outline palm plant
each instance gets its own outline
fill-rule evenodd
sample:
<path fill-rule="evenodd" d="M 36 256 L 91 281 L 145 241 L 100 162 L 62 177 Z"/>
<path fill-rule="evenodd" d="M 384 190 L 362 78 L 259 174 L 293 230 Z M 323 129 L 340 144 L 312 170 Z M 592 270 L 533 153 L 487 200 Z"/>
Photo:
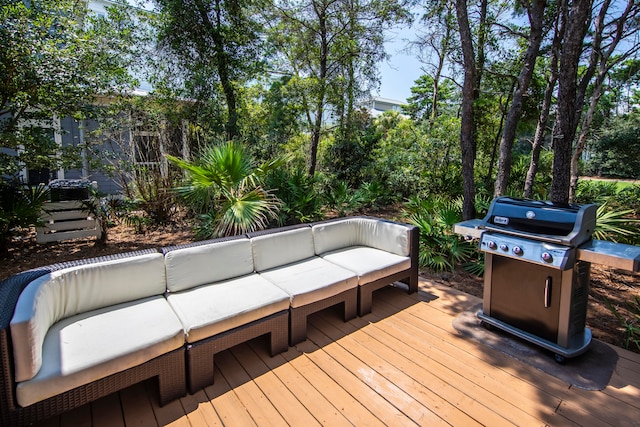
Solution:
<path fill-rule="evenodd" d="M 22 186 L 15 182 L 8 182 L 3 179 L 0 182 L 0 256 L 6 255 L 8 251 L 11 238 L 17 230 L 27 227 L 41 225 L 41 219 L 42 209 L 49 196 L 48 190 L 44 185 L 30 186 Z"/>
<path fill-rule="evenodd" d="M 420 228 L 420 250 L 419 261 L 420 265 L 436 271 L 453 270 L 457 263 L 469 261 L 475 250 L 474 246 L 453 233 L 453 225 L 461 220 L 461 203 L 457 200 L 450 200 L 442 198 L 421 199 L 417 197 L 412 197 L 407 204 L 407 210 L 409 214 L 409 221 Z"/>
<path fill-rule="evenodd" d="M 280 203 L 279 199 L 263 187 L 263 178 L 268 171 L 281 165 L 283 160 L 277 159 L 256 167 L 242 146 L 237 143 L 229 142 L 223 145 L 210 146 L 205 149 L 196 163 L 168 155 L 168 159 L 187 173 L 188 184 L 175 190 L 183 196 L 192 209 L 201 215 L 201 223 L 197 231 L 199 237 L 206 238 L 226 236 L 250 232 L 266 228 L 272 219 L 276 219 Z"/>
<path fill-rule="evenodd" d="M 620 210 L 610 209 L 606 202 L 598 207 L 596 215 L 596 226 L 593 235 L 594 238 L 602 240 L 608 240 L 616 242 L 629 243 L 635 244 L 638 240 L 638 228 L 636 224 L 640 221 L 636 219 L 628 218 L 633 214 L 633 210 Z"/>

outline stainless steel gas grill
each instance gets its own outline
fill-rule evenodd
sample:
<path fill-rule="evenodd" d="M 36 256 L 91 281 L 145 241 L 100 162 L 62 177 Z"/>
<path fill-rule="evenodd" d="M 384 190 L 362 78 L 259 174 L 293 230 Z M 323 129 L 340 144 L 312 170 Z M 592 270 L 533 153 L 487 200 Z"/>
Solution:
<path fill-rule="evenodd" d="M 479 247 L 485 254 L 485 273 L 482 309 L 477 314 L 486 326 L 498 328 L 554 352 L 557 362 L 585 353 L 592 339 L 591 331 L 585 327 L 591 261 L 637 271 L 640 258 L 640 247 L 591 240 L 596 223 L 596 206 L 567 204 L 499 197 L 493 201 L 485 218 L 456 224 L 455 233 L 480 239 Z"/>

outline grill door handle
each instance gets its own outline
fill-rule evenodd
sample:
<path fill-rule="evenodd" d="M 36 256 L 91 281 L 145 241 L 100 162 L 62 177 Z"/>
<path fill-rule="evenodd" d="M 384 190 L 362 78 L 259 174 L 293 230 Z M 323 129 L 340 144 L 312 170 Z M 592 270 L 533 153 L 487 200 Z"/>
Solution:
<path fill-rule="evenodd" d="M 551 297 L 552 277 L 550 276 L 548 277 L 547 277 L 545 281 L 544 300 L 544 306 L 545 308 L 549 308 L 551 304 Z"/>

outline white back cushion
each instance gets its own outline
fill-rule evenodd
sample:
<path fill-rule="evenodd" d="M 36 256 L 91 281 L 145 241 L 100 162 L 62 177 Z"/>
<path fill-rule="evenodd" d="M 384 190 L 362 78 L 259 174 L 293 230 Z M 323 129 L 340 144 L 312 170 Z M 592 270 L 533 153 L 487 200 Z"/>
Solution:
<path fill-rule="evenodd" d="M 305 227 L 296 229 L 268 234 L 251 238 L 255 270 L 259 272 L 275 267 L 285 265 L 315 256 L 313 237 L 312 231 L 310 227 Z"/>
<path fill-rule="evenodd" d="M 42 344 L 49 327 L 59 320 L 92 310 L 156 295 L 162 295 L 166 289 L 163 254 L 154 253 L 98 263 L 77 266 L 50 273 L 31 282 L 20 295 L 11 322 L 11 332 L 14 351 L 17 382 L 31 379 L 39 371 L 42 361 Z"/>
<path fill-rule="evenodd" d="M 180 291 L 207 284 L 213 283 L 248 274 L 254 272 L 251 243 L 249 239 L 240 239 L 223 242 L 218 242 L 201 246 L 179 249 L 168 252 L 165 256 L 165 260 L 167 279 L 167 289 L 172 292 Z"/>
<path fill-rule="evenodd" d="M 345 219 L 312 226 L 316 255 L 352 246 L 366 246 L 382 250 L 402 256 L 408 256 L 410 252 L 409 228 L 401 224 L 386 221 L 367 218 L 347 218 Z"/>

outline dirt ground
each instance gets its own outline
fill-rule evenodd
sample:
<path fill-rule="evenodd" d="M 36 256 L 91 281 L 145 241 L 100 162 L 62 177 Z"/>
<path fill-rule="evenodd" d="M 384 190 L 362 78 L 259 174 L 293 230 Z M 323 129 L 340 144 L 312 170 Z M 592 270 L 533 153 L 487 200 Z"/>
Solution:
<path fill-rule="evenodd" d="M 35 241 L 34 231 L 26 232 L 14 240 L 7 259 L 0 259 L 0 280 L 24 270 L 54 263 L 85 258 L 89 258 L 149 248 L 155 248 L 192 242 L 194 237 L 191 227 L 184 225 L 149 230 L 142 234 L 138 234 L 124 225 L 119 225 L 109 230 L 109 238 L 106 246 L 96 246 L 94 239 L 79 239 L 38 245 Z M 633 301 L 634 294 L 640 297 L 640 275 L 592 265 L 591 280 L 587 324 L 591 329 L 594 337 L 611 344 L 622 346 L 624 335 L 624 329 L 605 304 L 605 300 L 611 301 L 630 322 L 634 318 L 627 308 L 627 303 Z M 439 273 L 420 272 L 422 276 L 428 279 L 482 298 L 483 280 L 460 270 L 455 272 Z"/>

